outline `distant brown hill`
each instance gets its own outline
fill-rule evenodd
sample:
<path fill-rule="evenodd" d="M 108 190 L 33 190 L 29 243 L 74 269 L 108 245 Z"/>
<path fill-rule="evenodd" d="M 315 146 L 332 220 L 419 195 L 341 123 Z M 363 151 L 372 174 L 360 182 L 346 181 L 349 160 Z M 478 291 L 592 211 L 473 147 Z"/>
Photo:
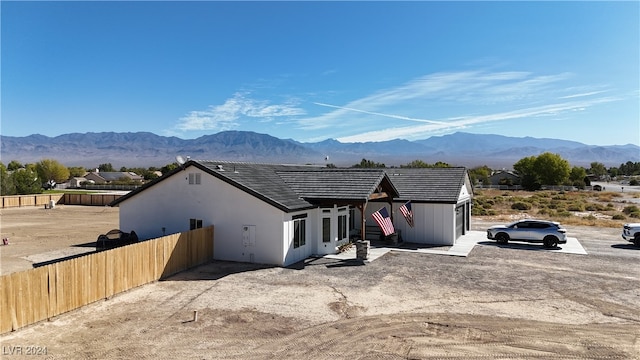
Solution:
<path fill-rule="evenodd" d="M 51 137 L 36 134 L 24 137 L 0 136 L 0 151 L 2 161 L 6 164 L 13 159 L 23 163 L 37 162 L 44 158 L 53 158 L 68 166 L 81 166 L 90 167 L 109 162 L 116 167 L 161 166 L 174 162 L 176 155 L 198 159 L 210 159 L 255 162 L 334 164 L 340 166 L 349 166 L 360 162 L 363 158 L 391 166 L 397 166 L 416 160 L 432 163 L 442 161 L 451 164 L 471 167 L 485 165 L 495 168 L 508 168 L 521 158 L 548 152 L 557 153 L 574 165 L 589 167 L 590 162 L 600 162 L 608 166 L 617 166 L 628 161 L 640 162 L 640 147 L 636 145 L 593 146 L 571 141 L 556 139 L 522 138 L 480 134 L 458 133 L 414 141 L 400 139 L 382 142 L 344 143 L 330 139 L 315 143 L 303 143 L 248 131 L 225 131 L 188 140 L 162 136 L 147 132 L 125 133 L 110 132 L 92 133 L 74 133 Z"/>

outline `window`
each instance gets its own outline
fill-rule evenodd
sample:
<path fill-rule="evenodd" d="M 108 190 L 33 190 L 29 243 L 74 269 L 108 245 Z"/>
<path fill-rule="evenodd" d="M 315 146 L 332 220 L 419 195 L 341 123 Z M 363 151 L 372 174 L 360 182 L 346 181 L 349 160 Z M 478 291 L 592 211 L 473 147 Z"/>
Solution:
<path fill-rule="evenodd" d="M 323 242 L 330 242 L 331 240 L 331 218 L 323 218 L 322 221 L 322 234 Z"/>
<path fill-rule="evenodd" d="M 294 248 L 297 248 L 306 245 L 306 220 L 307 214 L 303 214 L 301 215 L 297 215 L 293 217 L 294 228 L 293 241 Z"/>
<path fill-rule="evenodd" d="M 199 229 L 197 228 L 202 228 L 202 223 L 204 222 L 200 219 L 196 219 L 192 218 L 191 220 L 190 218 L 190 230 Z"/>
<path fill-rule="evenodd" d="M 201 184 L 201 173 L 189 173 L 188 176 L 188 180 L 190 185 L 199 184 Z"/>
<path fill-rule="evenodd" d="M 346 214 L 344 215 L 339 215 L 338 218 L 338 239 L 341 240 L 347 238 L 347 216 Z"/>

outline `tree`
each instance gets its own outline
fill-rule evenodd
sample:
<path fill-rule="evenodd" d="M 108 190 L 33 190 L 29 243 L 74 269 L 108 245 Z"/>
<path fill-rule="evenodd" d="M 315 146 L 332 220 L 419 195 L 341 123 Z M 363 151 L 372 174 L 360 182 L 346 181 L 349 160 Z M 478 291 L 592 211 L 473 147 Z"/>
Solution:
<path fill-rule="evenodd" d="M 484 165 L 484 166 L 474 168 L 469 170 L 469 175 L 471 182 L 475 184 L 480 182 L 484 185 L 490 185 L 490 181 L 489 178 L 492 172 L 492 171 L 488 166 Z"/>
<path fill-rule="evenodd" d="M 546 152 L 538 156 L 532 156 L 521 159 L 514 165 L 514 169 L 521 177 L 521 182 L 524 188 L 528 190 L 535 190 L 539 189 L 541 185 L 558 185 L 563 183 L 568 180 L 570 172 L 570 167 L 569 163 L 557 154 Z"/>
<path fill-rule="evenodd" d="M 86 170 L 84 167 L 78 166 L 76 167 L 68 167 L 68 169 L 70 177 L 81 177 L 85 175 L 87 171 Z"/>
<path fill-rule="evenodd" d="M 590 173 L 600 178 L 606 175 L 607 174 L 607 170 L 604 164 L 597 162 L 591 162 L 590 167 Z"/>
<path fill-rule="evenodd" d="M 357 168 L 384 168 L 386 167 L 384 163 L 376 163 L 372 161 L 368 160 L 367 160 L 363 158 L 360 163 L 360 164 L 353 165 L 352 167 Z"/>
<path fill-rule="evenodd" d="M 34 194 L 42 193 L 42 188 L 41 183 L 36 171 L 27 167 L 27 168 L 18 170 L 13 172 L 11 176 L 12 181 L 15 186 L 15 193 L 19 195 Z"/>
<path fill-rule="evenodd" d="M 15 160 L 12 160 L 7 166 L 7 170 L 10 171 L 14 171 L 19 169 L 23 167 L 23 165 L 19 162 Z"/>
<path fill-rule="evenodd" d="M 13 184 L 13 180 L 9 174 L 4 164 L 0 162 L 0 195 L 4 196 L 5 195 L 15 195 L 15 185 Z"/>
<path fill-rule="evenodd" d="M 405 165 L 402 165 L 399 167 L 404 168 L 426 168 L 430 167 L 430 165 L 421 160 L 415 160 Z"/>
<path fill-rule="evenodd" d="M 405 165 L 400 165 L 401 168 L 427 168 L 446 167 L 450 167 L 450 165 L 446 163 L 439 161 L 433 164 L 429 164 L 421 160 L 415 160 Z"/>
<path fill-rule="evenodd" d="M 162 173 L 164 175 L 178 168 L 180 166 L 176 163 L 171 163 L 162 167 L 160 170 Z"/>
<path fill-rule="evenodd" d="M 581 189 L 585 189 L 584 188 L 587 184 L 584 179 L 588 179 L 586 169 L 582 168 L 584 167 L 574 166 L 573 168 L 572 166 L 569 176 L 569 180 L 571 184 L 572 185 L 577 187 Z"/>
<path fill-rule="evenodd" d="M 540 187 L 540 185 L 537 174 L 535 170 L 535 164 L 536 156 L 529 156 L 521 159 L 515 163 L 513 167 L 515 172 L 519 175 L 521 179 L 521 183 L 524 189 L 529 190 L 538 190 Z"/>
<path fill-rule="evenodd" d="M 36 169 L 38 176 L 42 181 L 47 182 L 52 181 L 56 183 L 61 183 L 69 179 L 70 173 L 68 168 L 57 161 L 52 159 L 44 159 L 36 164 Z"/>
<path fill-rule="evenodd" d="M 98 170 L 101 172 L 114 172 L 115 170 L 112 165 L 111 163 L 103 163 L 105 164 L 101 164 L 98 166 Z"/>
<path fill-rule="evenodd" d="M 568 179 L 570 171 L 570 165 L 568 161 L 564 159 L 559 155 L 546 152 L 537 157 L 535 161 L 535 169 L 538 174 L 538 177 L 542 185 L 560 185 Z"/>

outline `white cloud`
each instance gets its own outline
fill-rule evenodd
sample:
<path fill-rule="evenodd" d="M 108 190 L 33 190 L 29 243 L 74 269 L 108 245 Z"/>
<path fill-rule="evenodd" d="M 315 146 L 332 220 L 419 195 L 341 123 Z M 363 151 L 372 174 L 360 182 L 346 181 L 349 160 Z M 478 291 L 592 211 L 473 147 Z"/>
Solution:
<path fill-rule="evenodd" d="M 254 118 L 263 121 L 270 121 L 275 118 L 282 117 L 299 116 L 307 113 L 293 102 L 282 104 L 271 104 L 267 101 L 261 101 L 249 98 L 244 93 L 236 93 L 232 98 L 228 99 L 221 105 L 210 105 L 207 110 L 192 111 L 180 119 L 175 128 L 181 131 L 211 130 L 222 131 L 236 128 L 243 117 Z"/>
<path fill-rule="evenodd" d="M 458 118 L 452 121 L 441 122 L 436 124 L 421 125 L 402 127 L 398 127 L 382 129 L 349 136 L 341 137 L 336 140 L 343 142 L 353 142 L 382 141 L 400 138 L 411 140 L 418 139 L 433 135 L 437 131 L 442 132 L 459 130 L 484 123 L 525 118 L 539 116 L 555 115 L 569 111 L 582 111 L 587 107 L 600 103 L 610 102 L 620 100 L 616 98 L 610 97 L 585 101 L 577 101 L 555 104 L 546 105 L 498 113 L 462 118 Z"/>
<path fill-rule="evenodd" d="M 298 119 L 300 129 L 309 130 L 331 129 L 335 133 L 341 131 L 342 136 L 337 136 L 338 140 L 348 142 L 381 141 L 397 138 L 414 139 L 430 136 L 435 132 L 453 131 L 489 122 L 519 119 L 538 116 L 549 116 L 568 111 L 582 111 L 596 104 L 619 100 L 613 97 L 585 98 L 590 95 L 596 95 L 601 92 L 593 91 L 561 97 L 573 88 L 567 88 L 560 85 L 575 76 L 571 72 L 547 75 L 537 75 L 527 72 L 499 72 L 466 71 L 460 72 L 437 73 L 417 78 L 394 88 L 385 89 L 343 105 L 332 105 L 321 102 L 313 103 L 333 110 L 316 117 Z M 424 123 L 419 125 L 406 126 L 405 122 Z M 567 101 L 556 103 L 550 102 L 559 98 Z M 572 101 L 580 97 L 585 97 L 584 101 Z M 446 114 L 444 119 L 435 113 Z M 486 115 L 468 115 L 472 112 Z M 388 119 L 381 122 L 381 117 Z"/>

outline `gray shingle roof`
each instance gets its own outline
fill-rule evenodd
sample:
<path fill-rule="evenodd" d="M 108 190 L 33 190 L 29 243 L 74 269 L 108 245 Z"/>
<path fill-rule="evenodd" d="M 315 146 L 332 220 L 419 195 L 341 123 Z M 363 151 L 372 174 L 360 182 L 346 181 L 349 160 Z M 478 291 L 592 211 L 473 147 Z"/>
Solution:
<path fill-rule="evenodd" d="M 370 195 L 376 191 L 376 187 L 382 182 L 385 177 L 385 173 L 382 169 L 376 170 L 324 169 L 321 171 L 278 171 L 277 173 L 290 188 L 301 196 L 306 199 L 329 199 L 352 200 L 360 200 L 364 201 L 368 199 Z"/>
<path fill-rule="evenodd" d="M 304 199 L 287 185 L 277 173 L 279 171 L 291 170 L 308 171 L 318 171 L 322 168 L 309 166 L 295 165 L 257 164 L 252 163 L 209 161 L 199 161 L 193 161 L 196 166 L 200 165 L 205 171 L 275 206 L 284 210 L 298 210 L 313 207 L 313 205 Z"/>
<path fill-rule="evenodd" d="M 194 166 L 278 208 L 285 211 L 295 211 L 316 207 L 319 200 L 366 201 L 379 185 L 383 185 L 393 198 L 397 199 L 399 194 L 401 200 L 410 200 L 418 202 L 440 202 L 455 203 L 465 179 L 466 170 L 462 168 L 395 169 L 330 169 L 318 166 L 266 164 L 218 161 L 190 160 L 185 166 Z M 118 199 L 111 204 L 113 206 L 147 188 L 182 170 L 178 169 Z"/>
<path fill-rule="evenodd" d="M 429 202 L 456 203 L 466 179 L 466 169 L 463 167 L 450 167 L 448 168 L 398 168 L 386 169 L 387 174 L 392 182 L 398 190 L 400 196 L 398 200 L 411 200 L 414 202 Z"/>

